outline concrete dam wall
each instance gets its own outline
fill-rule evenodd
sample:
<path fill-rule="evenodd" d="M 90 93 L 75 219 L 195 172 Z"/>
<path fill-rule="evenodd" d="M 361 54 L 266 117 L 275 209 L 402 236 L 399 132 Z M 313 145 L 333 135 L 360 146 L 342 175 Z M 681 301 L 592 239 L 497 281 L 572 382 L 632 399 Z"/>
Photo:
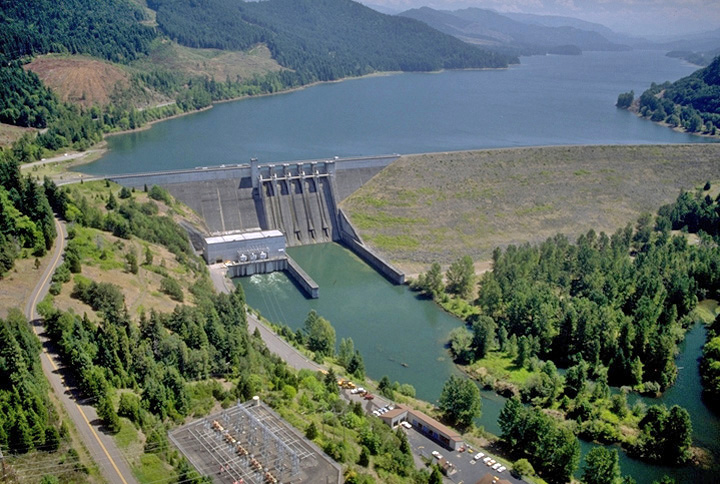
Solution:
<path fill-rule="evenodd" d="M 209 235 L 276 230 L 284 233 L 288 247 L 335 241 L 342 242 L 373 267 L 395 284 L 403 283 L 404 275 L 374 253 L 363 242 L 338 206 L 341 201 L 349 196 L 396 159 L 399 155 L 376 157 L 301 161 L 271 164 L 260 164 L 254 159 L 248 164 L 244 164 L 129 175 L 111 176 L 107 178 L 125 186 L 141 189 L 145 186 L 159 185 L 165 188 L 176 198 L 187 205 L 204 219 Z M 243 268 L 238 268 L 235 275 L 242 275 Z"/>
<path fill-rule="evenodd" d="M 340 240 L 336 219 L 337 205 L 396 159 L 398 155 L 385 156 L 328 160 L 313 160 L 271 164 L 256 164 L 254 169 L 250 164 L 225 165 L 216 167 L 199 167 L 195 169 L 112 176 L 106 178 L 125 186 L 141 189 L 145 186 L 159 185 L 167 189 L 173 196 L 187 205 L 203 218 L 210 233 L 277 229 L 286 234 L 289 246 Z M 329 173 L 327 166 L 333 166 L 333 173 Z"/>

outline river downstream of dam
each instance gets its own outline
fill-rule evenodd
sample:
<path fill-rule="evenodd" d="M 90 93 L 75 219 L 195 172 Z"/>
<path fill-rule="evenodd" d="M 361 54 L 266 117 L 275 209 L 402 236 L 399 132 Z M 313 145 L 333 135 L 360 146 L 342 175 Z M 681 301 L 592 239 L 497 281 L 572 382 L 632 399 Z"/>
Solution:
<path fill-rule="evenodd" d="M 394 286 L 347 249 L 337 244 L 320 244 L 309 246 L 290 248 L 289 253 L 320 286 L 320 298 L 311 300 L 305 298 L 283 272 L 234 280 L 243 286 L 249 304 L 269 320 L 287 325 L 294 330 L 301 328 L 309 311 L 313 309 L 332 323 L 337 333 L 337 340 L 350 337 L 363 356 L 368 376 L 378 381 L 385 374 L 393 381 L 413 384 L 419 398 L 433 403 L 437 401 L 444 383 L 451 374 L 461 374 L 453 363 L 446 347 L 449 332 L 464 323 L 445 312 L 431 301 L 418 298 L 407 286 Z M 660 404 L 685 406 L 692 415 L 696 443 L 717 452 L 720 421 L 705 406 L 700 399 L 701 389 L 698 371 L 698 361 L 704 341 L 705 328 L 698 324 L 688 334 L 677 363 L 681 369 L 676 383 L 660 400 L 628 395 L 630 404 L 641 398 L 647 405 Z M 623 474 L 630 474 L 641 484 L 649 484 L 666 474 L 681 482 L 716 482 L 715 475 L 690 467 L 676 468 L 651 465 L 630 458 L 620 451 L 620 463 Z M 506 400 L 493 392 L 482 390 L 483 408 L 478 424 L 496 435 L 500 434 L 497 418 Z M 583 455 L 594 445 L 581 442 Z"/>

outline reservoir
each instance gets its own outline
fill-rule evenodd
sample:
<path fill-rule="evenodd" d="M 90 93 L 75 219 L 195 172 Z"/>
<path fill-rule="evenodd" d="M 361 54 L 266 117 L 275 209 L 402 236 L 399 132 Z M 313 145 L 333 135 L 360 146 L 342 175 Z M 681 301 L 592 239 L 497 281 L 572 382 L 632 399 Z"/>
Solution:
<path fill-rule="evenodd" d="M 209 110 L 155 124 L 150 129 L 106 138 L 110 152 L 96 162 L 77 169 L 95 175 L 128 173 L 241 163 L 255 157 L 264 162 L 401 153 L 415 153 L 503 147 L 580 144 L 630 144 L 704 142 L 708 139 L 676 132 L 614 107 L 618 94 L 634 89 L 637 97 L 654 82 L 674 81 L 695 71 L 696 67 L 668 57 L 658 51 L 632 52 L 587 52 L 580 56 L 553 56 L 523 57 L 520 64 L 504 70 L 448 71 L 437 73 L 413 73 L 377 76 L 319 85 L 294 92 L 220 104 Z"/>
<path fill-rule="evenodd" d="M 453 374 L 460 375 L 446 348 L 448 333 L 463 323 L 446 313 L 431 301 L 417 298 L 406 286 L 393 286 L 350 251 L 337 244 L 320 244 L 287 249 L 289 253 L 320 286 L 320 299 L 306 299 L 283 272 L 234 280 L 243 286 L 248 303 L 270 321 L 286 324 L 294 330 L 301 328 L 309 311 L 313 309 L 331 322 L 336 331 L 338 345 L 342 338 L 351 338 L 363 356 L 367 374 L 377 381 L 385 374 L 393 381 L 413 384 L 419 398 L 436 404 L 444 382 Z M 720 455 L 720 420 L 707 409 L 700 399 L 701 391 L 698 362 L 705 339 L 705 327 L 696 324 L 688 333 L 676 363 L 680 369 L 676 384 L 658 400 L 630 394 L 628 400 L 630 405 L 640 398 L 649 406 L 654 404 L 681 405 L 689 411 L 693 422 L 693 436 L 696 443 Z M 630 458 L 618 448 L 622 473 L 632 475 L 639 484 L 650 484 L 667 474 L 679 482 L 716 483 L 717 474 L 688 467 L 675 468 L 650 465 Z M 496 421 L 506 399 L 490 391 L 481 391 L 483 399 L 482 416 L 477 423 L 496 435 L 502 433 Z M 586 454 L 594 445 L 581 440 L 582 454 Z"/>

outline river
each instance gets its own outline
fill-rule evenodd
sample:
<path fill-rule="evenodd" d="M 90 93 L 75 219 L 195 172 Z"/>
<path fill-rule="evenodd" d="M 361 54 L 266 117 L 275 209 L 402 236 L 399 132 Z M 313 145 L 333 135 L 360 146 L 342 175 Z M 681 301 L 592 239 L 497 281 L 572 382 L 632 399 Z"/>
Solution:
<path fill-rule="evenodd" d="M 460 375 L 445 347 L 449 331 L 463 323 L 446 313 L 431 301 L 420 299 L 405 286 L 394 286 L 348 250 L 337 244 L 321 244 L 287 249 L 291 255 L 320 286 L 320 298 L 307 300 L 283 272 L 235 280 L 243 285 L 248 303 L 270 321 L 285 323 L 294 330 L 301 328 L 309 311 L 314 309 L 334 325 L 338 341 L 350 337 L 363 356 L 368 376 L 378 380 L 385 374 L 393 381 L 413 384 L 418 398 L 436 403 L 444 383 L 451 374 Z M 661 403 L 671 406 L 677 404 L 687 408 L 692 418 L 695 444 L 708 448 L 720 456 L 720 420 L 707 409 L 700 399 L 701 388 L 698 363 L 705 337 L 705 327 L 697 324 L 688 333 L 677 361 L 680 370 L 676 384 L 660 399 L 652 399 L 631 394 L 628 399 L 631 404 L 640 399 L 648 405 Z M 622 472 L 633 476 L 639 484 L 649 484 L 667 474 L 679 482 L 717 482 L 717 475 L 690 467 L 678 468 L 655 466 L 630 458 L 621 450 L 620 461 Z M 481 391 L 483 399 L 482 416 L 477 423 L 496 435 L 501 433 L 496 420 L 506 399 L 490 391 Z M 581 441 L 583 456 L 594 444 Z"/>
<path fill-rule="evenodd" d="M 679 133 L 638 118 L 631 113 L 614 107 L 618 94 L 633 89 L 638 95 L 654 81 L 676 80 L 693 72 L 695 67 L 655 51 L 634 52 L 587 52 L 580 56 L 554 56 L 524 57 L 521 64 L 502 70 L 468 71 L 447 71 L 439 73 L 413 73 L 368 77 L 320 85 L 294 92 L 220 104 L 209 110 L 155 124 L 150 129 L 107 138 L 109 152 L 96 162 L 77 169 L 93 175 L 128 173 L 247 162 L 253 156 L 263 162 L 396 153 L 414 153 L 502 147 L 577 144 L 620 144 L 706 142 L 705 138 Z"/>

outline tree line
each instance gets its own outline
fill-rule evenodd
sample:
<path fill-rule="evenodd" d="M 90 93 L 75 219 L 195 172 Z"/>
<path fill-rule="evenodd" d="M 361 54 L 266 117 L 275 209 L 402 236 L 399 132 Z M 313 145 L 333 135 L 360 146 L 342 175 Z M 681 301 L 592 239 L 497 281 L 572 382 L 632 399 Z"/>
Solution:
<path fill-rule="evenodd" d="M 689 132 L 715 135 L 720 124 L 720 57 L 716 57 L 707 67 L 698 70 L 689 76 L 672 83 L 668 82 L 661 84 L 652 83 L 650 88 L 643 92 L 637 101 L 639 113 L 655 122 L 664 122 L 674 127 L 681 127 Z M 620 94 L 616 105 L 620 108 L 629 108 L 633 105 L 634 93 L 632 92 Z"/>
<path fill-rule="evenodd" d="M 52 209 L 46 195 L 46 190 L 29 177 L 22 177 L 18 163 L 0 151 L 0 279 L 8 271 L 14 267 L 15 260 L 19 257 L 41 257 L 51 247 L 56 236 L 56 232 Z"/>

